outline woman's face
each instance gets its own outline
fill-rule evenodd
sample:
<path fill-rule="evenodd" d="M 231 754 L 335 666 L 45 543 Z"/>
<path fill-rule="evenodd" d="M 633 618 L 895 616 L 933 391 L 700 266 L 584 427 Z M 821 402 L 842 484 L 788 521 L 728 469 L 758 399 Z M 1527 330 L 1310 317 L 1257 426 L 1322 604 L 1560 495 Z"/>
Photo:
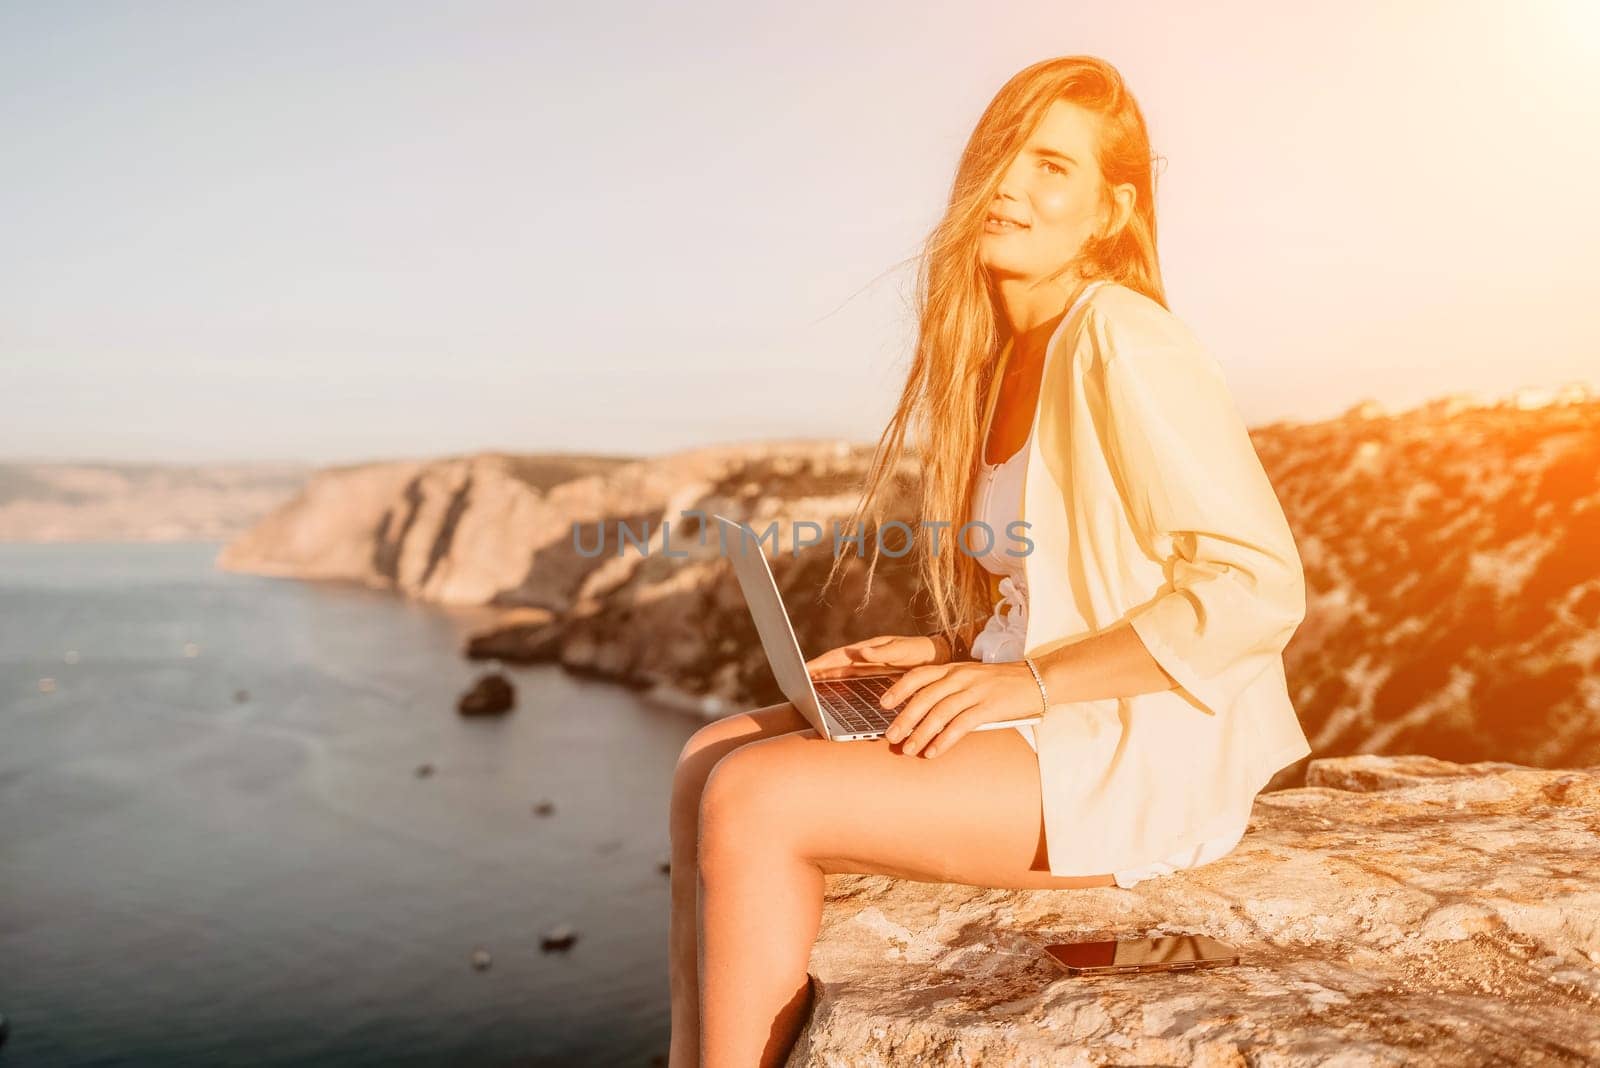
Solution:
<path fill-rule="evenodd" d="M 993 276 L 1037 279 L 1051 275 L 1075 258 L 1086 239 L 1114 224 L 1119 227 L 1132 207 L 1133 187 L 1129 184 L 1117 187 L 1112 206 L 1101 201 L 1104 180 L 1096 159 L 1096 118 L 1090 111 L 1065 100 L 1056 100 L 1008 168 L 989 210 L 979 245 L 980 260 Z M 1021 226 L 997 222 L 995 216 L 1010 218 Z"/>

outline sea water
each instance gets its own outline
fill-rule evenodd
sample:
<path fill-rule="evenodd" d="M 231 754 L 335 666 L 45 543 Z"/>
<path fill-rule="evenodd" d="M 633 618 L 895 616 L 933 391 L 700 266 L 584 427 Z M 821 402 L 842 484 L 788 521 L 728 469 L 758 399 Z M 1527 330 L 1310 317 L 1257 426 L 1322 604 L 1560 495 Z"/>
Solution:
<path fill-rule="evenodd" d="M 666 806 L 676 754 L 697 723 L 612 686 L 576 680 L 555 667 L 510 668 L 518 708 L 503 719 L 461 719 L 453 702 L 485 667 L 460 656 L 463 635 L 492 616 L 486 610 L 440 610 L 359 586 L 225 574 L 212 568 L 218 544 L 0 545 L 0 1012 L 11 1024 L 0 1064 L 647 1064 L 666 1048 L 668 878 L 657 869 L 669 852 Z M 540 935 L 561 924 L 579 934 L 567 952 L 543 952 Z M 532 812 L 541 798 L 556 804 L 550 817 Z M 487 969 L 472 966 L 476 949 L 488 952 Z"/>

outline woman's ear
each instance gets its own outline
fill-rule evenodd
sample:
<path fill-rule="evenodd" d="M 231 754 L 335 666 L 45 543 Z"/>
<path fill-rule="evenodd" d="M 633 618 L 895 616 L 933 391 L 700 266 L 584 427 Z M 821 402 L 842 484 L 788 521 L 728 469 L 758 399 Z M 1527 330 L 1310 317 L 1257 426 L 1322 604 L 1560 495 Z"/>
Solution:
<path fill-rule="evenodd" d="M 1111 200 L 1108 211 L 1102 214 L 1109 217 L 1102 236 L 1102 240 L 1110 240 L 1121 234 L 1131 217 L 1137 200 L 1136 188 L 1130 183 L 1123 183 L 1111 189 Z"/>

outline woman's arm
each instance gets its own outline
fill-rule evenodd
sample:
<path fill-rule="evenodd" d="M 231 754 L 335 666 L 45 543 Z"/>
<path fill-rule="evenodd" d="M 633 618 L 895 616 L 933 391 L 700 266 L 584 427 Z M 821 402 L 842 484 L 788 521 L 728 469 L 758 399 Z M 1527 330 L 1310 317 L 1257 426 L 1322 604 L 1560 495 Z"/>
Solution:
<path fill-rule="evenodd" d="M 1153 656 L 1130 624 L 1124 621 L 1106 630 L 1033 659 L 1044 680 L 1051 704 L 1130 696 L 1169 689 L 1178 683 Z"/>
<path fill-rule="evenodd" d="M 1305 614 L 1305 593 L 1301 564 L 1285 517 L 1215 362 L 1176 318 L 1158 304 L 1129 292 L 1105 308 L 1091 306 L 1086 326 L 1096 353 L 1085 383 L 1101 392 L 1097 430 L 1138 551 L 1164 564 L 1165 583 L 1153 591 L 1129 591 L 1133 606 L 1123 619 L 1095 634 L 1032 658 L 1046 686 L 1049 705 L 1135 695 L 1177 688 L 1203 713 L 1223 716 L 1282 651 Z M 881 707 L 900 709 L 885 737 L 904 744 L 903 752 L 936 756 L 979 723 L 1041 709 L 1037 682 L 1026 664 L 970 664 L 914 667 L 882 694 Z"/>
<path fill-rule="evenodd" d="M 1179 686 L 1209 714 L 1225 712 L 1283 649 L 1305 615 L 1303 569 L 1287 522 L 1217 364 L 1180 321 L 1152 301 L 1121 303 L 1108 314 L 1095 308 L 1086 324 L 1104 391 L 1103 443 L 1132 527 L 1147 554 L 1165 561 L 1168 583 L 1117 626 L 1036 659 L 1053 703 L 1131 695 Z"/>

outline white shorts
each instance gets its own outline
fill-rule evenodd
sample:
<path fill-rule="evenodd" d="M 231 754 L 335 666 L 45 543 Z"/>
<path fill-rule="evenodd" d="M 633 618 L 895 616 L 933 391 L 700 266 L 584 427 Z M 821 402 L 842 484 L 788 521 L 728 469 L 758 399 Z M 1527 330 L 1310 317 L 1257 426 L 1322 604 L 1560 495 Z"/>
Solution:
<path fill-rule="evenodd" d="M 1114 872 L 1113 876 L 1117 886 L 1126 889 L 1145 879 L 1173 873 L 1178 870 L 1196 867 L 1220 858 L 1233 850 L 1245 834 L 1248 823 L 1248 813 L 1240 822 L 1226 831 L 1195 846 L 1180 850 L 1148 865 Z M 1025 724 L 1014 728 L 1037 753 L 1037 746 L 1032 726 Z"/>

